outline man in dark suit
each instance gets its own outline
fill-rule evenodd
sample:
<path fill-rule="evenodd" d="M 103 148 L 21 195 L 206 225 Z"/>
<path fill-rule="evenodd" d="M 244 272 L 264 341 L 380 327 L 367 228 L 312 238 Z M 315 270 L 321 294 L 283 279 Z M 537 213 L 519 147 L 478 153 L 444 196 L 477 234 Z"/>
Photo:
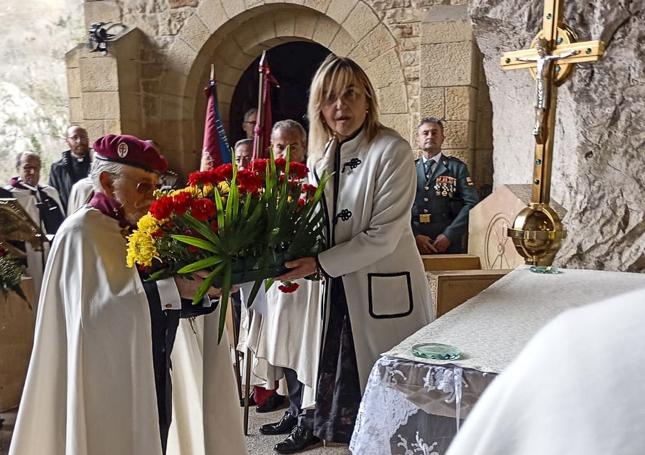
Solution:
<path fill-rule="evenodd" d="M 420 123 L 418 129 L 418 141 L 424 155 L 416 161 L 417 179 L 417 190 L 412 212 L 412 227 L 420 254 L 457 253 L 466 253 L 469 210 L 480 201 L 478 195 L 465 163 L 455 157 L 444 155 L 441 148 L 445 138 L 443 125 L 440 119 L 426 116 Z"/>

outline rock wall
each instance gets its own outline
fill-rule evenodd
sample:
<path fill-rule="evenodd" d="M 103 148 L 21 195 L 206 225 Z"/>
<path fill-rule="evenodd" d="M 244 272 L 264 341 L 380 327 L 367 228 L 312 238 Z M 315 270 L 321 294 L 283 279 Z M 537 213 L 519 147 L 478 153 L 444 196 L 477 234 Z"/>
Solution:
<path fill-rule="evenodd" d="M 577 31 L 580 40 L 602 39 L 606 45 L 605 57 L 597 63 L 579 65 L 572 78 L 560 88 L 555 143 L 552 194 L 569 212 L 564 220 L 568 235 L 556 259 L 559 266 L 639 272 L 645 271 L 645 157 L 643 153 L 645 144 L 645 4 L 641 1 L 568 0 L 565 5 L 565 22 Z M 493 110 L 494 150 L 494 184 L 529 183 L 532 175 L 533 141 L 532 137 L 534 84 L 527 70 L 501 72 L 498 59 L 504 51 L 527 48 L 540 26 L 543 0 L 520 2 L 512 0 L 473 0 L 469 9 L 477 41 L 484 56 L 484 64 Z"/>
<path fill-rule="evenodd" d="M 0 163 L 0 184 L 5 184 L 9 177 L 15 174 L 13 158 L 16 152 L 30 150 L 40 153 L 43 160 L 43 174 L 40 181 L 46 181 L 50 163 L 58 158 L 65 145 L 63 140 L 68 120 L 68 107 L 64 55 L 77 41 L 84 39 L 82 0 L 3 0 L 0 10 L 0 28 L 2 35 L 2 44 L 0 48 Z"/>

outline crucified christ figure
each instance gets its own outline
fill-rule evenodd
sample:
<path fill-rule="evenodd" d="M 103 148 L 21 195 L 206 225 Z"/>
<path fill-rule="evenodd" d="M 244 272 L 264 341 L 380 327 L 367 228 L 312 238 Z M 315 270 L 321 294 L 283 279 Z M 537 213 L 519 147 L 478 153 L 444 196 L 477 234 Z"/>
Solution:
<path fill-rule="evenodd" d="M 546 134 L 545 136 L 547 117 L 548 99 L 550 87 L 548 87 L 547 80 L 549 76 L 553 62 L 579 53 L 579 50 L 572 50 L 556 55 L 551 55 L 547 54 L 547 41 L 543 38 L 539 38 L 536 44 L 537 57 L 517 57 L 515 60 L 529 62 L 536 62 L 536 102 L 535 106 L 536 118 L 533 133 L 538 144 L 544 144 L 546 140 Z"/>

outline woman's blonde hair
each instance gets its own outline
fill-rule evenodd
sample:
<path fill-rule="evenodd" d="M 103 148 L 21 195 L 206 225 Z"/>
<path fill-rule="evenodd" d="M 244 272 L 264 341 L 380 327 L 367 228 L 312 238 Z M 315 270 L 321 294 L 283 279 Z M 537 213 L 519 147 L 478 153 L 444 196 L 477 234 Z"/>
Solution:
<path fill-rule="evenodd" d="M 314 161 L 320 158 L 324 152 L 324 146 L 333 135 L 332 131 L 325 122 L 322 112 L 322 107 L 332 94 L 338 95 L 343 93 L 350 85 L 354 84 L 364 89 L 368 105 L 368 109 L 364 127 L 366 136 L 369 142 L 375 137 L 381 125 L 378 118 L 378 103 L 375 91 L 368 77 L 361 67 L 351 59 L 330 54 L 321 64 L 313 78 L 311 86 L 308 105 L 309 133 L 309 145 L 308 149 L 310 157 Z"/>

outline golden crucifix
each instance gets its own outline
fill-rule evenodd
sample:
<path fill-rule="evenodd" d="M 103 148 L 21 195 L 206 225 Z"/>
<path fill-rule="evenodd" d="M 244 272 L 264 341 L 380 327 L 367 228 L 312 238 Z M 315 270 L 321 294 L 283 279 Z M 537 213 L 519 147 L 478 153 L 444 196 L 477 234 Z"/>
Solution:
<path fill-rule="evenodd" d="M 519 254 L 523 256 L 527 264 L 544 267 L 550 266 L 566 233 L 558 216 L 549 205 L 555 121 L 556 117 L 557 89 L 572 73 L 574 64 L 597 61 L 603 55 L 604 43 L 600 41 L 575 42 L 575 33 L 562 22 L 562 0 L 545 0 L 544 7 L 543 26 L 528 49 L 504 53 L 501 59 L 502 68 L 506 70 L 528 68 L 536 81 L 534 138 L 535 144 L 534 170 L 531 202 L 516 217 L 512 228 L 508 228 L 508 234 L 512 239 Z"/>

